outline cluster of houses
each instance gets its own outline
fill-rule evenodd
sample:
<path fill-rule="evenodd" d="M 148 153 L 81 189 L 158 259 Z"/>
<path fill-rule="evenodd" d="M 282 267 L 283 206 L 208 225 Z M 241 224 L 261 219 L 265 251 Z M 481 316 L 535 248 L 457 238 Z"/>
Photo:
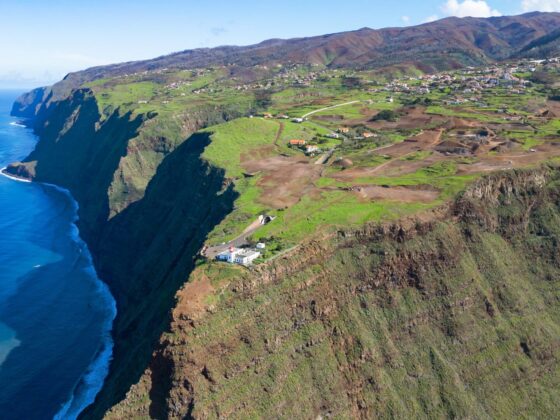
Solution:
<path fill-rule="evenodd" d="M 386 92 L 425 95 L 435 90 L 448 90 L 468 95 L 479 93 L 486 89 L 501 87 L 509 88 L 514 93 L 523 94 L 530 82 L 516 76 L 517 73 L 536 72 L 536 62 L 523 61 L 514 64 L 496 65 L 480 68 L 469 67 L 464 71 L 452 73 L 448 72 L 411 77 L 407 79 L 391 81 L 381 88 L 373 88 L 367 89 L 373 93 L 385 91 Z M 550 59 L 554 61 L 559 59 Z"/>
<path fill-rule="evenodd" d="M 291 139 L 289 142 L 289 146 L 292 147 L 298 148 L 302 150 L 308 155 L 312 155 L 323 152 L 322 151 L 317 145 L 315 145 L 307 144 L 307 141 L 302 139 Z"/>
<path fill-rule="evenodd" d="M 378 134 L 367 130 L 363 131 L 351 132 L 350 127 L 339 127 L 336 132 L 331 133 L 326 136 L 328 137 L 335 138 L 339 138 L 342 136 L 354 139 L 355 140 L 360 140 L 372 138 L 377 138 Z"/>
<path fill-rule="evenodd" d="M 228 250 L 221 253 L 216 256 L 216 260 L 232 264 L 236 264 L 240 265 L 249 266 L 258 258 L 261 256 L 261 251 L 265 249 L 266 245 L 263 243 L 258 243 L 255 249 L 245 248 L 230 247 Z"/>

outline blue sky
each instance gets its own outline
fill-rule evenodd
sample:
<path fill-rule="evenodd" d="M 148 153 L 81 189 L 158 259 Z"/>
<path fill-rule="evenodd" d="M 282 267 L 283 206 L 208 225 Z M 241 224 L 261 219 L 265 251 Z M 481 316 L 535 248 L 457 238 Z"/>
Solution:
<path fill-rule="evenodd" d="M 367 27 L 409 26 L 452 15 L 461 16 L 472 15 L 481 16 L 518 14 L 527 11 L 560 11 L 560 0 L 394 0 L 296 0 L 273 1 L 219 0 L 111 0 L 80 1 L 60 0 L 0 0 L 0 36 L 4 43 L 0 51 L 0 86 L 29 87 L 56 81 L 69 72 L 101 64 L 148 58 L 184 49 L 231 44 L 241 45 L 255 43 L 265 39 L 316 35 Z"/>

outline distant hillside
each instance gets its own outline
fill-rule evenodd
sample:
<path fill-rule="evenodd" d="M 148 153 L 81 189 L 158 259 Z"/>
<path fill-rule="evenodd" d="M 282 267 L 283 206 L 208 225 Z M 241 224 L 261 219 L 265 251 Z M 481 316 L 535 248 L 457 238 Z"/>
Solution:
<path fill-rule="evenodd" d="M 448 18 L 414 27 L 375 29 L 365 28 L 354 31 L 312 37 L 283 40 L 279 39 L 268 40 L 252 46 L 227 46 L 183 51 L 153 59 L 91 68 L 84 71 L 69 74 L 57 87 L 62 91 L 78 86 L 85 82 L 106 77 L 165 68 L 194 68 L 215 65 L 234 65 L 238 66 L 271 65 L 289 63 L 314 64 L 331 67 L 364 67 L 379 68 L 408 63 L 425 71 L 435 71 L 502 60 L 519 53 L 532 43 L 556 31 L 560 26 L 560 13 L 541 13 L 537 12 L 518 16 L 485 18 Z"/>
<path fill-rule="evenodd" d="M 518 56 L 521 57 L 536 58 L 556 56 L 560 56 L 560 28 L 530 43 L 519 52 Z"/>

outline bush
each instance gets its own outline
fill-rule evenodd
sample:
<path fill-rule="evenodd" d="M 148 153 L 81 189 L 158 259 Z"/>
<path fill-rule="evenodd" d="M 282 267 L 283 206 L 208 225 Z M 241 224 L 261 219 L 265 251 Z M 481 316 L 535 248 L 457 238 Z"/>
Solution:
<path fill-rule="evenodd" d="M 376 115 L 370 120 L 373 121 L 384 121 L 393 122 L 397 121 L 398 117 L 398 115 L 395 111 L 391 110 L 383 110 Z"/>

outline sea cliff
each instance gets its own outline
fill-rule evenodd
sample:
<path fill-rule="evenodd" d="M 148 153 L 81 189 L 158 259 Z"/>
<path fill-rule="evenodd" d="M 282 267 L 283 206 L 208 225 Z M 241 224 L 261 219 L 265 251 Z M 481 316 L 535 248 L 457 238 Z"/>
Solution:
<path fill-rule="evenodd" d="M 71 96 L 39 111 L 32 122 L 40 140 L 35 151 L 23 162 L 12 165 L 8 170 L 12 173 L 38 181 L 56 184 L 68 189 L 79 203 L 79 232 L 89 246 L 99 275 L 108 285 L 117 302 L 118 313 L 113 330 L 115 348 L 109 376 L 96 404 L 87 416 L 98 418 L 110 407 L 123 398 L 130 385 L 137 381 L 147 364 L 155 342 L 168 323 L 170 309 L 174 306 L 174 294 L 186 280 L 194 265 L 194 259 L 208 233 L 231 209 L 237 194 L 224 179 L 223 170 L 211 166 L 199 157 L 209 141 L 208 135 L 191 135 L 195 130 L 224 117 L 220 109 L 213 114 L 195 114 L 192 119 L 182 120 L 180 129 L 169 128 L 175 137 L 150 136 L 150 127 L 157 122 L 157 116 L 122 114 L 118 111 L 102 118 L 93 94 L 85 88 L 74 92 Z"/>
<path fill-rule="evenodd" d="M 90 247 L 101 278 L 108 283 L 119 305 L 114 329 L 115 353 L 109 376 L 94 405 L 83 413 L 83 418 L 185 418 L 265 416 L 273 412 L 280 416 L 417 416 L 427 412 L 443 416 L 507 417 L 537 411 L 549 417 L 556 411 L 559 380 L 555 364 L 559 356 L 560 320 L 557 313 L 559 267 L 560 171 L 554 166 L 488 175 L 466 189 L 455 201 L 418 220 L 413 217 L 395 223 L 369 224 L 359 229 L 344 229 L 325 237 L 312 237 L 282 256 L 248 271 L 211 264 L 195 268 L 195 257 L 208 233 L 232 210 L 237 194 L 220 169 L 210 166 L 200 155 L 210 140 L 207 134 L 184 135 L 183 141 L 146 136 L 158 115 L 100 114 L 95 97 L 87 88 L 54 105 L 47 120 L 38 119 L 35 129 L 42 138 L 35 152 L 12 170 L 37 180 L 56 183 L 69 189 L 80 203 L 80 230 Z M 141 153 L 154 153 L 158 164 L 142 164 Z M 203 118 L 196 119 L 191 130 L 204 126 Z"/>

